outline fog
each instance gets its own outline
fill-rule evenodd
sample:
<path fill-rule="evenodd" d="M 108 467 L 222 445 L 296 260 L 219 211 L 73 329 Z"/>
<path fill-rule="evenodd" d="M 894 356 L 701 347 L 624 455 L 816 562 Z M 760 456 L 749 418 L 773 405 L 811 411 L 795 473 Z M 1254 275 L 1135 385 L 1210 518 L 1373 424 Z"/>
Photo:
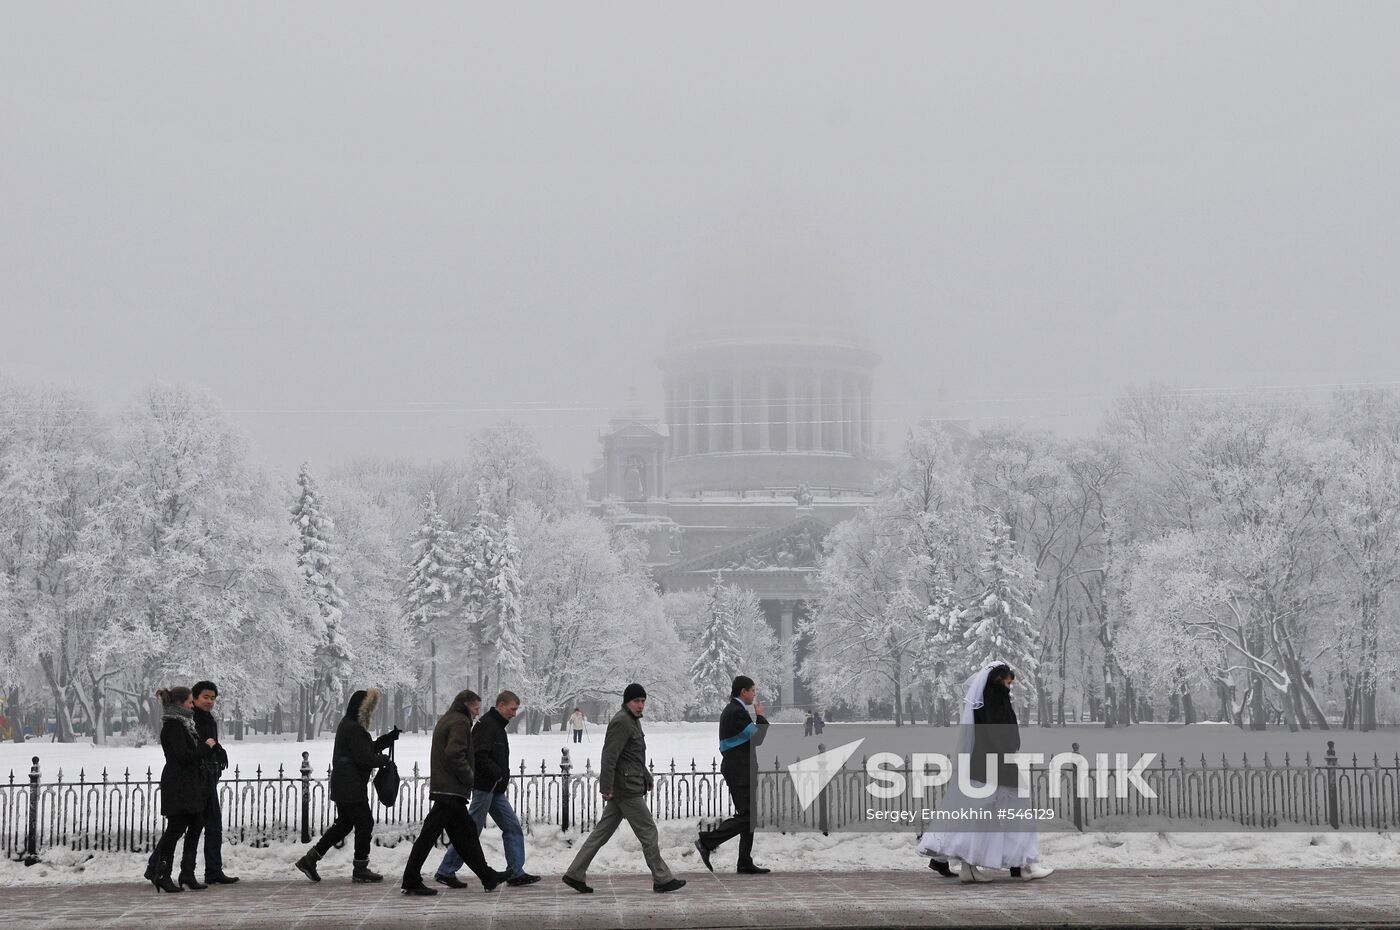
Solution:
<path fill-rule="evenodd" d="M 369 455 L 440 457 L 463 453 L 466 433 L 507 417 L 531 426 L 557 461 L 581 468 L 595 452 L 598 427 L 631 393 L 660 412 L 659 356 L 674 329 L 762 324 L 794 330 L 829 318 L 856 322 L 877 354 L 875 416 L 887 441 L 915 418 L 1024 419 L 1066 432 L 1091 430 L 1108 397 L 1130 384 L 1159 380 L 1206 392 L 1287 385 L 1322 394 L 1338 383 L 1400 383 L 1400 268 L 1393 255 L 1399 232 L 1400 7 L 1390 4 L 642 4 L 373 4 L 7 4 L 0 44 L 0 374 L 82 386 L 113 408 L 154 378 L 209 387 L 278 468 Z"/>

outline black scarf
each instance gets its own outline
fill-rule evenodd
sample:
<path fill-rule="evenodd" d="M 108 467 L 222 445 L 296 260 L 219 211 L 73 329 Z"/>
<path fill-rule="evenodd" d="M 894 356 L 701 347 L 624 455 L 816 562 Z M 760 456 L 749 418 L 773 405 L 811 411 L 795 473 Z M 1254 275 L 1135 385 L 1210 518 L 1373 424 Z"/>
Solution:
<path fill-rule="evenodd" d="M 191 739 L 196 745 L 200 742 L 191 709 L 179 705 L 169 704 L 164 707 L 162 718 L 162 725 L 165 721 L 177 720 L 185 727 Z"/>

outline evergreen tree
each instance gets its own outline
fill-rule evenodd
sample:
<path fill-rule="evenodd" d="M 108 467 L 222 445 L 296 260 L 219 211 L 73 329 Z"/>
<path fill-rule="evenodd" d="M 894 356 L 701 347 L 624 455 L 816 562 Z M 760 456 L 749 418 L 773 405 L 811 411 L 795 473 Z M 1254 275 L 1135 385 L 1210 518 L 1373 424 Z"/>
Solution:
<path fill-rule="evenodd" d="M 423 503 L 423 520 L 411 542 L 412 560 L 405 583 L 405 617 L 420 638 L 426 636 L 433 626 L 449 612 L 455 571 L 454 564 L 457 541 L 438 509 L 436 494 L 430 490 Z"/>
<path fill-rule="evenodd" d="M 1025 572 L 1005 522 L 993 516 L 978 572 L 984 587 L 963 617 L 963 644 L 970 667 L 975 669 L 993 660 L 1005 660 L 1017 675 L 1028 681 L 1035 673 L 1038 660 L 1038 634 L 1031 621 L 1032 611 L 1022 582 Z"/>
<path fill-rule="evenodd" d="M 519 680 L 524 672 L 525 649 L 521 605 L 520 553 L 516 539 L 513 520 L 507 519 L 498 533 L 491 534 L 490 565 L 490 589 L 495 621 L 491 630 L 498 674 L 504 687 L 508 678 L 517 688 L 524 685 Z"/>
<path fill-rule="evenodd" d="M 336 582 L 332 548 L 334 524 L 324 512 L 316 484 L 306 463 L 301 468 L 298 478 L 300 494 L 292 510 L 292 521 L 298 532 L 297 564 L 309 595 L 316 608 L 319 621 L 313 658 L 314 683 L 310 686 L 309 709 L 312 720 L 331 714 L 343 697 L 353 657 L 343 632 L 345 600 Z"/>
<path fill-rule="evenodd" d="M 709 591 L 709 609 L 700 644 L 700 652 L 691 668 L 690 676 L 703 700 L 716 700 L 727 694 L 740 661 L 734 598 L 717 575 Z"/>

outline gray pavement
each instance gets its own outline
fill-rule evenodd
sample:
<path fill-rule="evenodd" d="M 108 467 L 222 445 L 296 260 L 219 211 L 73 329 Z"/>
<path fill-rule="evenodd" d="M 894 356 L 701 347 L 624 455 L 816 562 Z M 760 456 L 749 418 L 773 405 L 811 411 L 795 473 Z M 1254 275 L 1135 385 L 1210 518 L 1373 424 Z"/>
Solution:
<path fill-rule="evenodd" d="M 347 880 L 254 882 L 174 895 L 157 894 L 148 883 L 0 888 L 0 929 L 53 930 L 72 928 L 211 928 L 306 928 L 488 928 L 492 930 L 534 930 L 540 928 L 733 928 L 1054 927 L 1400 927 L 1400 870 L 1060 870 L 1048 879 L 1027 883 L 1008 879 L 985 885 L 965 885 L 924 871 L 777 874 L 760 877 L 688 872 L 688 887 L 666 896 L 653 893 L 647 875 L 593 876 L 594 895 L 578 895 L 551 875 L 535 886 L 484 893 L 478 885 L 428 898 L 404 898 L 391 880 L 377 886 L 351 885 Z"/>

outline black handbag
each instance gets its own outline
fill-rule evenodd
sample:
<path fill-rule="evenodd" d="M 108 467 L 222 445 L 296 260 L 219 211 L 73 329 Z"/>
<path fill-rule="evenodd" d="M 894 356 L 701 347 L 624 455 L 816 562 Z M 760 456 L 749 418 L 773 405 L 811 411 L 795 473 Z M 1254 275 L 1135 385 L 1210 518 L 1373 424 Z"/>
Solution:
<path fill-rule="evenodd" d="M 391 743 L 388 753 L 391 761 L 386 765 L 380 767 L 373 780 L 373 784 L 376 794 L 383 805 L 387 807 L 393 807 L 396 803 L 401 781 L 396 764 L 392 761 L 394 756 L 394 748 Z"/>

